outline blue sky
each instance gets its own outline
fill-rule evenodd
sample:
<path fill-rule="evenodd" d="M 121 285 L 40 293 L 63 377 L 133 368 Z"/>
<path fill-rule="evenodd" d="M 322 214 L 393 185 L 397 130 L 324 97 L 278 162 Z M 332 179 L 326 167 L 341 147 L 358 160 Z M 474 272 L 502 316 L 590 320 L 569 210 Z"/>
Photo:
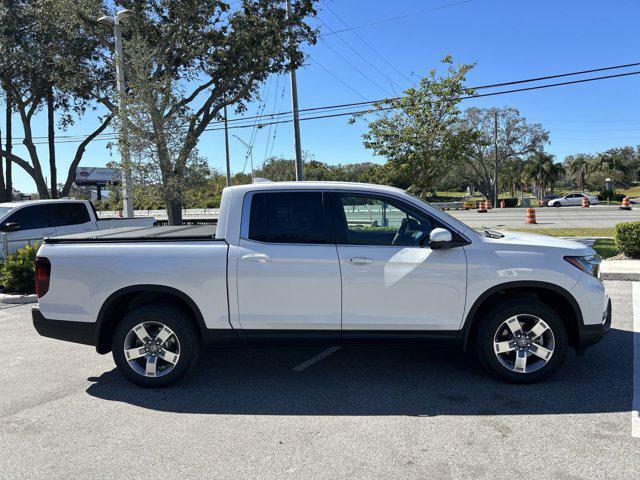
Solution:
<path fill-rule="evenodd" d="M 364 42 L 351 31 L 327 36 L 306 51 L 310 55 L 307 65 L 298 72 L 300 108 L 304 108 L 382 98 L 409 86 L 409 80 L 423 75 L 449 52 L 458 63 L 478 62 L 469 77 L 469 85 L 487 84 L 640 61 L 637 24 L 640 17 L 640 2 L 631 0 L 603 1 L 555 1 L 473 0 L 467 3 L 355 30 Z M 551 132 L 551 142 L 546 149 L 561 159 L 572 153 L 601 151 L 615 146 L 636 145 L 640 136 L 640 75 L 626 78 L 464 101 L 462 107 L 515 106 L 530 121 L 539 122 Z M 332 119 L 306 121 L 301 124 L 303 149 L 319 160 L 329 163 L 384 162 L 362 146 L 362 135 L 366 126 L 364 120 L 349 126 L 344 116 Z M 352 27 L 435 8 L 457 2 L 450 0 L 320 0 L 318 23 L 322 33 L 345 28 L 340 18 Z M 259 166 L 270 153 L 293 158 L 293 135 L 291 124 L 282 124 L 277 127 L 256 129 L 254 146 L 254 163 Z M 264 100 L 251 105 L 246 115 L 251 115 L 263 107 L 265 113 L 290 110 L 289 78 L 271 79 L 263 88 Z M 201 139 L 199 149 L 212 166 L 222 171 L 224 167 L 224 139 L 221 132 L 206 132 Z M 82 165 L 102 166 L 118 156 L 105 148 L 105 142 L 94 142 L 87 150 Z M 58 177 L 63 180 L 77 144 L 60 144 L 58 148 Z M 246 149 L 238 140 L 231 137 L 232 172 L 243 170 Z M 86 134 L 97 126 L 95 114 L 91 113 L 63 134 Z M 16 188 L 24 192 L 34 192 L 33 182 L 18 167 L 14 167 Z M 45 116 L 39 115 L 34 123 L 34 135 L 46 135 Z M 239 129 L 231 131 L 249 143 L 252 129 Z M 14 153 L 26 156 L 24 146 L 17 145 Z M 15 136 L 22 136 L 17 117 Z M 41 145 L 41 151 L 46 163 L 46 146 Z"/>

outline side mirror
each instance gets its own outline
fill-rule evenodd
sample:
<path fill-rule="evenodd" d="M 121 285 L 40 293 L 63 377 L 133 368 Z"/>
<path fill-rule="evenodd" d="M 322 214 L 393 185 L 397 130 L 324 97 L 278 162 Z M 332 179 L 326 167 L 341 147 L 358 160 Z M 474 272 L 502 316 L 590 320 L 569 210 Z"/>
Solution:
<path fill-rule="evenodd" d="M 451 232 L 445 229 L 441 228 L 435 228 L 430 232 L 430 237 L 429 247 L 433 250 L 447 248 L 451 244 L 453 240 Z"/>
<path fill-rule="evenodd" d="M 4 232 L 13 232 L 21 230 L 21 228 L 19 224 L 14 222 L 6 222 L 8 223 L 4 224 L 0 230 Z"/>

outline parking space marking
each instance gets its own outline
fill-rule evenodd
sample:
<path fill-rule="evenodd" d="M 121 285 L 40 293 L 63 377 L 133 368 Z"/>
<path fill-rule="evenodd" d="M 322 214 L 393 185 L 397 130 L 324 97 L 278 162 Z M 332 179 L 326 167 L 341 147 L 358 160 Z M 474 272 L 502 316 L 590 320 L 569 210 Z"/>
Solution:
<path fill-rule="evenodd" d="M 632 436 L 640 438 L 640 282 L 632 282 L 632 289 L 633 314 L 634 346 L 633 385 L 632 408 L 631 414 L 632 416 Z"/>
<path fill-rule="evenodd" d="M 313 364 L 329 356 L 337 351 L 343 347 L 340 346 L 335 346 L 327 349 L 317 355 L 302 363 L 292 369 L 299 372 L 307 368 Z"/>

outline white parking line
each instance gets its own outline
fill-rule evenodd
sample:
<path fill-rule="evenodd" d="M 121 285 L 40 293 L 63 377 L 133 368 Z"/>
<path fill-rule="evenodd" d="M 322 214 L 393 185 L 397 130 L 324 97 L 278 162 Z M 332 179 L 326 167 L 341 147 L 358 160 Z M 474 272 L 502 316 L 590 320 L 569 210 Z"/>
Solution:
<path fill-rule="evenodd" d="M 339 350 L 342 346 L 335 346 L 327 349 L 315 356 L 293 368 L 294 371 L 301 371 L 307 368 L 318 361 L 323 359 L 334 353 Z"/>
<path fill-rule="evenodd" d="M 634 346 L 633 385 L 632 409 L 631 413 L 632 417 L 632 436 L 640 438 L 640 282 L 632 282 L 632 289 L 633 313 Z"/>

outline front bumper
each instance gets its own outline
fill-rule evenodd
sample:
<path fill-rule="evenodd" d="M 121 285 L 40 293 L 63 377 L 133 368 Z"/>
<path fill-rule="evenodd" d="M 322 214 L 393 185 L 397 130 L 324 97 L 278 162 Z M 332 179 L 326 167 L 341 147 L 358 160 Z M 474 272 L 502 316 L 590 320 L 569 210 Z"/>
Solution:
<path fill-rule="evenodd" d="M 60 340 L 95 346 L 96 342 L 96 323 L 54 320 L 45 318 L 38 308 L 32 308 L 32 316 L 33 324 L 37 332 L 42 336 L 48 337 Z"/>
<path fill-rule="evenodd" d="M 612 311 L 611 300 L 609 299 L 607 304 L 607 308 L 603 314 L 603 320 L 601 324 L 593 325 L 583 325 L 579 326 L 578 335 L 578 343 L 575 350 L 579 353 L 584 353 L 585 349 L 599 342 L 604 337 L 611 327 L 612 315 Z"/>

